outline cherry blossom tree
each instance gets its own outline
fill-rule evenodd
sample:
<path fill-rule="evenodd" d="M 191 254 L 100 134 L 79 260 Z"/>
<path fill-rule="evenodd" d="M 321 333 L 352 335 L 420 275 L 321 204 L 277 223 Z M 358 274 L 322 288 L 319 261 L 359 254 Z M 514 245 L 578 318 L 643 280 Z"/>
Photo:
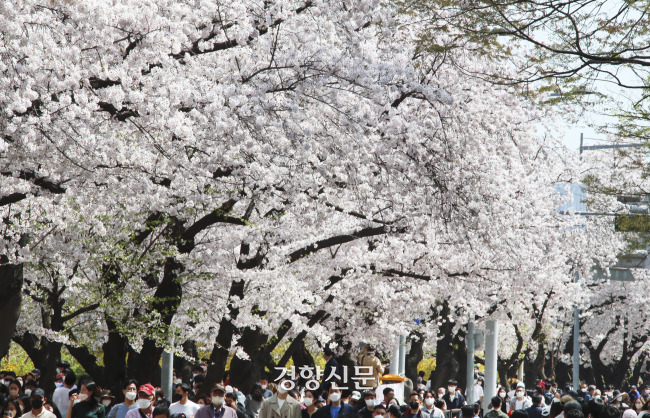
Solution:
<path fill-rule="evenodd" d="M 417 331 L 427 335 L 457 331 L 465 324 L 457 318 L 508 302 L 501 315 L 526 313 L 532 319 L 540 308 L 521 306 L 571 282 L 568 250 L 584 255 L 586 269 L 594 262 L 612 263 L 612 246 L 590 251 L 598 237 L 586 232 L 584 240 L 565 240 L 574 218 L 558 215 L 555 185 L 568 170 L 555 159 L 560 147 L 542 131 L 549 114 L 508 90 L 459 74 L 455 65 L 507 71 L 470 51 L 455 51 L 454 64 L 419 50 L 413 19 L 380 2 L 258 1 L 156 2 L 86 3 L 9 2 L 0 7 L 2 106 L 2 212 L 6 220 L 1 249 L 10 263 L 26 265 L 25 308 L 41 314 L 21 316 L 16 340 L 46 358 L 45 373 L 53 373 L 54 354 L 63 344 L 110 386 L 128 374 L 143 381 L 157 378 L 158 359 L 165 346 L 184 356 L 183 343 L 196 340 L 211 349 L 207 384 L 221 378 L 229 356 L 236 351 L 232 366 L 247 372 L 231 378 L 244 389 L 263 367 L 275 366 L 269 355 L 283 340 L 290 339 L 289 354 L 300 353 L 306 341 L 333 342 L 349 355 L 357 342 L 371 342 L 387 347 L 386 335 Z M 104 350 L 105 368 L 98 367 L 92 352 Z"/>

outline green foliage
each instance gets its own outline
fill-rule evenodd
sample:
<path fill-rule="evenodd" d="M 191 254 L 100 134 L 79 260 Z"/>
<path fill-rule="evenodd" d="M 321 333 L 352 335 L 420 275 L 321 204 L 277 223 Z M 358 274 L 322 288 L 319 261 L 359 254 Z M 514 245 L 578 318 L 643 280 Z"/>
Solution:
<path fill-rule="evenodd" d="M 30 372 L 36 367 L 27 354 L 18 344 L 12 342 L 10 348 L 8 355 L 0 360 L 0 370 L 7 370 L 14 371 L 17 375 L 22 376 Z M 66 349 L 61 350 L 61 360 L 69 362 L 72 369 L 78 377 L 87 374 L 83 367 L 82 367 Z"/>

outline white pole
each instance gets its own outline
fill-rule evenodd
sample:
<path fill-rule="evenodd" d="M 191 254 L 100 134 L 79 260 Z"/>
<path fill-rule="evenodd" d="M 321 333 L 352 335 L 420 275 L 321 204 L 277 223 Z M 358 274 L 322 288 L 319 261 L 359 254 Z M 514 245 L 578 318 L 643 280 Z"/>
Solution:
<path fill-rule="evenodd" d="M 483 410 L 487 411 L 492 397 L 496 396 L 497 376 L 498 336 L 498 323 L 494 320 L 488 320 L 486 323 L 485 350 L 485 384 L 483 402 Z"/>
<path fill-rule="evenodd" d="M 173 367 L 173 353 L 167 350 L 164 350 L 162 356 L 161 379 L 161 388 L 165 395 L 165 399 L 171 402 L 172 394 Z"/>

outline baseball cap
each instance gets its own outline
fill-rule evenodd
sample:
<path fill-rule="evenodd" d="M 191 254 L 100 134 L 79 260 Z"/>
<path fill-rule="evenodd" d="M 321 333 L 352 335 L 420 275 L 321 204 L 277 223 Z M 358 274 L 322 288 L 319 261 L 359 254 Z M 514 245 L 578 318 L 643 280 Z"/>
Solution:
<path fill-rule="evenodd" d="M 145 393 L 150 396 L 155 394 L 155 389 L 153 385 L 147 383 L 140 386 L 140 387 L 137 392 L 141 392 Z"/>
<path fill-rule="evenodd" d="M 30 397 L 38 396 L 42 398 L 45 398 L 45 394 L 44 390 L 40 388 L 36 388 L 31 392 Z"/>

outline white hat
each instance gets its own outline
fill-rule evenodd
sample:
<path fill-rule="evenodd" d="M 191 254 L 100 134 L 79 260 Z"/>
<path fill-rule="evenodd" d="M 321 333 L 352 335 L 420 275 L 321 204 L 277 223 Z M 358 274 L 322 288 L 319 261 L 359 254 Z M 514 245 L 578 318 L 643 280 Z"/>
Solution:
<path fill-rule="evenodd" d="M 232 386 L 228 385 L 225 388 L 225 393 L 233 393 L 234 391 Z"/>
<path fill-rule="evenodd" d="M 525 386 L 523 382 L 518 382 L 516 387 L 517 389 L 521 388 L 525 388 Z"/>

